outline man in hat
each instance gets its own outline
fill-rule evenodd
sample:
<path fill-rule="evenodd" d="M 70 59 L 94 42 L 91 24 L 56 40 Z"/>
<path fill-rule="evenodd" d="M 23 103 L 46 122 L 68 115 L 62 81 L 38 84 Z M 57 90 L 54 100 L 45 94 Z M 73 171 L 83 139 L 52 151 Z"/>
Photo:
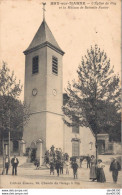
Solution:
<path fill-rule="evenodd" d="M 91 158 L 89 155 L 89 153 L 86 158 L 87 162 L 87 168 L 90 168 Z"/>
<path fill-rule="evenodd" d="M 114 183 L 117 183 L 118 175 L 118 171 L 122 170 L 121 169 L 121 167 L 119 163 L 116 158 L 114 158 L 110 165 L 110 171 L 112 171 L 112 175 Z"/>
<path fill-rule="evenodd" d="M 6 155 L 5 159 L 5 163 L 6 175 L 8 175 L 8 171 L 10 162 L 8 155 Z"/>
<path fill-rule="evenodd" d="M 17 167 L 19 163 L 19 161 L 17 157 L 16 156 L 15 154 L 11 161 L 12 167 L 12 175 L 15 175 L 13 174 L 17 175 Z"/>

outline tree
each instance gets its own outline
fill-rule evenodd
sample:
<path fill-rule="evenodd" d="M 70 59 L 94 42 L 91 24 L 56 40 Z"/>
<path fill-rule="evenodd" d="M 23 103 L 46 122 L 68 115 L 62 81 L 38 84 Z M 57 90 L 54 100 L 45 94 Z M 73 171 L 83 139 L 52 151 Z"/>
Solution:
<path fill-rule="evenodd" d="M 17 83 L 15 75 L 13 71 L 12 74 L 4 61 L 0 70 L 0 135 L 2 143 L 3 157 L 3 166 L 4 164 L 4 139 L 7 138 L 8 138 L 9 144 L 9 150 L 10 148 L 10 139 L 17 139 L 22 137 L 23 130 L 23 126 L 28 122 L 29 118 L 29 106 L 27 106 L 23 101 L 23 103 L 19 100 L 18 99 L 20 95 L 22 90 L 22 86 L 19 80 Z M 10 156 L 10 151 L 9 154 Z"/>
<path fill-rule="evenodd" d="M 100 50 L 96 44 L 95 47 L 91 47 L 91 49 L 87 50 L 87 54 L 82 59 L 77 71 L 78 75 L 78 81 L 73 80 L 71 85 L 68 81 L 68 85 L 66 91 L 67 96 L 67 100 L 62 108 L 63 112 L 66 117 L 63 119 L 65 124 L 68 126 L 85 126 L 91 128 L 95 135 L 96 141 L 96 159 L 97 157 L 97 134 L 105 130 L 107 126 L 111 127 L 115 125 L 118 117 L 118 113 L 120 112 L 120 89 L 119 85 L 120 80 L 118 75 L 114 74 L 114 66 L 112 69 L 110 65 L 110 60 L 105 52 Z"/>
<path fill-rule="evenodd" d="M 20 139 L 18 140 L 22 139 L 23 133 L 23 128 L 29 118 L 29 109 L 25 103 L 24 102 L 22 103 L 21 101 L 14 98 L 10 96 L 0 96 L 0 130 L 0 137 L 4 136 L 5 139 L 8 139 L 8 135 L 9 129 L 10 128 L 11 135 L 11 139 L 13 140 Z M 4 102 L 5 102 L 5 104 L 1 104 Z"/>
<path fill-rule="evenodd" d="M 121 113 L 116 113 L 117 119 L 114 124 L 113 126 L 107 125 L 106 124 L 105 131 L 106 132 L 109 134 L 109 140 L 112 141 L 121 142 Z"/>

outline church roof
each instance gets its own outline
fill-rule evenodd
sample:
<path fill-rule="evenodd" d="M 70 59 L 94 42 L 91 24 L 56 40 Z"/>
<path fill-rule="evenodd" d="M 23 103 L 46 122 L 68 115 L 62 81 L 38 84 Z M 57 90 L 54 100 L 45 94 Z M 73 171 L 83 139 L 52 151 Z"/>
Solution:
<path fill-rule="evenodd" d="M 38 30 L 29 46 L 24 52 L 26 54 L 31 52 L 32 51 L 41 47 L 44 47 L 46 45 L 57 51 L 62 54 L 64 54 L 64 53 L 59 46 L 52 33 L 47 24 L 45 20 L 44 19 Z"/>

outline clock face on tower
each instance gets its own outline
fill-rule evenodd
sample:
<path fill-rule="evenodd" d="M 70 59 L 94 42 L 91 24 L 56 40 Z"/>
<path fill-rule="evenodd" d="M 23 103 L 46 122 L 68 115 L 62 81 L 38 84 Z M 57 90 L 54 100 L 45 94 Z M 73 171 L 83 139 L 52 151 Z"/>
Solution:
<path fill-rule="evenodd" d="M 36 96 L 38 91 L 37 90 L 35 87 L 32 91 L 32 95 L 35 96 Z"/>
<path fill-rule="evenodd" d="M 56 88 L 55 90 L 54 88 L 52 92 L 55 97 L 57 94 Z"/>

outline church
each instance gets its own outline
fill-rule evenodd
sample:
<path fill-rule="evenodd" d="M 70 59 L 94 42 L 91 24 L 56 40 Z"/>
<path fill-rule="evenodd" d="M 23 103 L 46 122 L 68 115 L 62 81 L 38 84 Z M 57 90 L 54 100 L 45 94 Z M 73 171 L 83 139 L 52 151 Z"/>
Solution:
<path fill-rule="evenodd" d="M 31 113 L 29 122 L 24 128 L 23 140 L 24 140 L 26 148 L 36 149 L 36 158 L 40 160 L 40 164 L 43 163 L 43 158 L 46 150 L 49 150 L 53 144 L 56 148 L 60 148 L 64 153 L 68 153 L 70 157 L 73 156 L 90 155 L 95 154 L 95 138 L 93 133 L 90 128 L 82 127 L 67 127 L 62 120 L 64 116 L 62 112 L 63 99 L 65 95 L 63 92 L 63 55 L 65 54 L 58 44 L 46 22 L 45 17 L 43 17 L 43 20 L 38 30 L 28 48 L 24 51 L 25 57 L 25 77 L 24 100 L 25 102 L 30 105 L 30 109 Z"/>

